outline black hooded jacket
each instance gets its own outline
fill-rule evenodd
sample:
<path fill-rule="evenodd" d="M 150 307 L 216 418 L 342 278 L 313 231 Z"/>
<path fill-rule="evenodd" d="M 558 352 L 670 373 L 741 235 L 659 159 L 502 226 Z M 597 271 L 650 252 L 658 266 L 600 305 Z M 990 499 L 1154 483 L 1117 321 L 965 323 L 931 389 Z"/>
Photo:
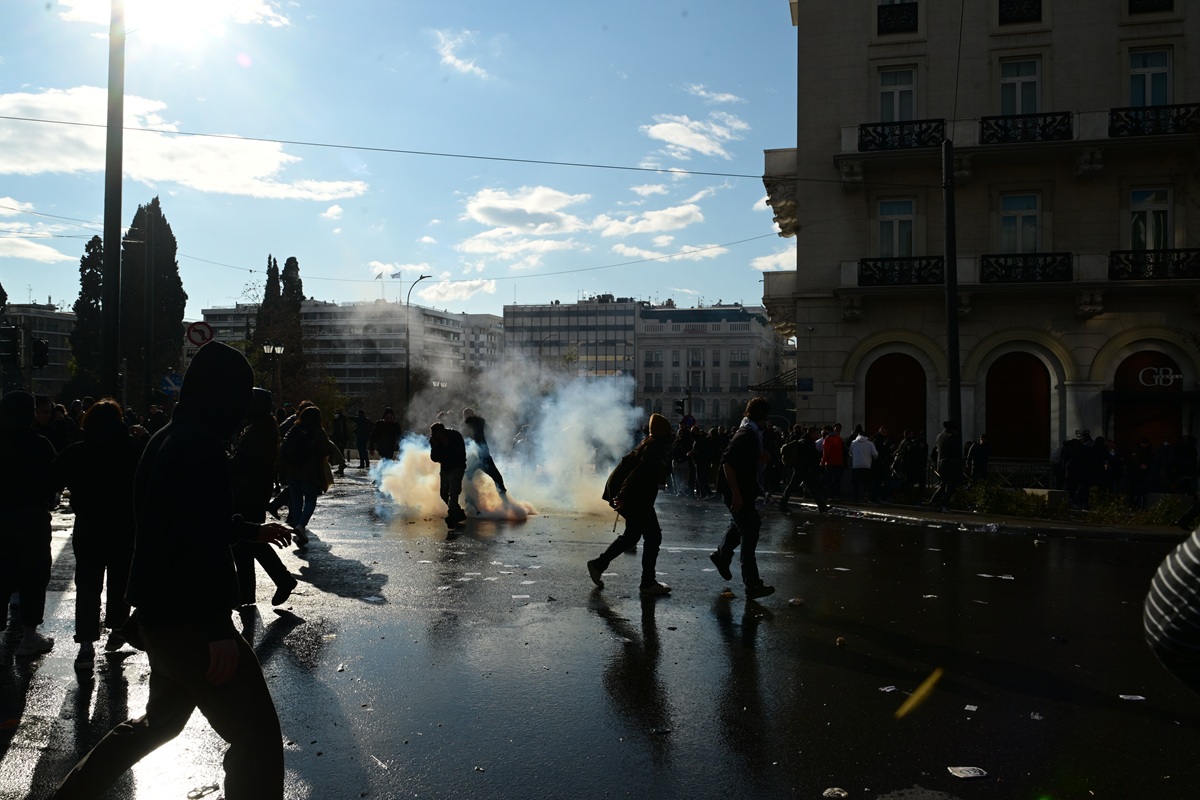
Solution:
<path fill-rule="evenodd" d="M 33 395 L 20 391 L 6 393 L 0 401 L 0 524 L 30 524 L 49 529 L 54 492 L 51 485 L 51 466 L 55 456 L 54 446 L 47 440 L 33 431 L 35 403 Z"/>
<path fill-rule="evenodd" d="M 253 376 L 248 362 L 237 350 L 213 341 L 199 349 L 185 376 L 177 406 L 169 423 L 150 439 L 138 466 L 134 487 L 136 539 L 127 597 L 144 625 L 158 627 L 199 626 L 212 641 L 236 636 L 230 612 L 239 602 L 238 584 L 230 545 L 239 539 L 255 539 L 259 527 L 234 515 L 229 462 L 223 445 L 235 432 L 249 405 Z"/>

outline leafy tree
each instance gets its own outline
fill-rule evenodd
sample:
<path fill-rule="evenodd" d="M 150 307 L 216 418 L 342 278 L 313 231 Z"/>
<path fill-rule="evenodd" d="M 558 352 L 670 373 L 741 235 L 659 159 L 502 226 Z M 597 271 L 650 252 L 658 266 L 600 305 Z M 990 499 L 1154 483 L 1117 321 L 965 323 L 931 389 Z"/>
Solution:
<path fill-rule="evenodd" d="M 0 316 L 6 313 L 7 298 L 7 294 L 3 287 L 0 283 Z"/>
<path fill-rule="evenodd" d="M 281 283 L 278 315 L 275 321 L 277 337 L 286 347 L 280 361 L 280 368 L 284 377 L 281 384 L 285 394 L 294 383 L 297 388 L 302 385 L 305 377 L 306 360 L 304 356 L 303 337 L 301 322 L 302 305 L 305 299 L 298 260 L 293 256 L 287 258 L 280 279 Z"/>
<path fill-rule="evenodd" d="M 160 206 L 159 198 L 155 196 L 149 204 L 138 207 L 131 226 L 122 241 L 121 320 L 120 352 L 130 386 L 139 386 L 147 369 L 155 385 L 132 393 L 135 403 L 157 386 L 158 377 L 178 366 L 182 345 L 182 326 L 187 297 L 182 285 L 176 258 L 177 242 Z M 152 275 L 153 301 L 146 303 L 146 270 Z M 150 342 L 146 342 L 147 315 L 151 324 Z"/>
<path fill-rule="evenodd" d="M 268 341 L 275 340 L 274 319 L 280 303 L 280 275 L 277 260 L 268 253 L 266 273 L 267 278 L 265 287 L 258 307 L 252 341 L 254 346 L 253 350 L 257 353 L 261 353 L 263 344 Z"/>
<path fill-rule="evenodd" d="M 63 399 L 73 399 L 90 395 L 95 396 L 101 392 L 103 317 L 103 241 L 100 236 L 95 236 L 85 244 L 85 251 L 80 263 L 80 292 L 74 304 L 75 324 L 69 337 L 72 354 L 70 366 L 72 376 L 63 390 Z"/>

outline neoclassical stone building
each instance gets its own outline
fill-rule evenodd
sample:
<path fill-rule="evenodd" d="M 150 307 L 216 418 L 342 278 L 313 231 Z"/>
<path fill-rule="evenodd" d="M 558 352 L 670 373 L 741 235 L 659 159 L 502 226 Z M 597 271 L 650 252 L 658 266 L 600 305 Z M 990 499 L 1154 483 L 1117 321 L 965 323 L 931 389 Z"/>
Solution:
<path fill-rule="evenodd" d="M 947 0 L 842 2 L 789 2 L 798 43 L 798 106 L 795 148 L 767 151 L 764 182 L 783 234 L 797 240 L 797 270 L 767 274 L 763 298 L 773 324 L 797 341 L 797 419 L 937 432 L 948 415 L 945 269 L 955 269 L 964 438 L 988 432 L 998 457 L 1043 461 L 1057 444 L 1082 428 L 1114 439 L 1125 452 L 1144 435 L 1156 444 L 1197 431 L 1200 381 L 1200 3 L 1166 0 Z M 957 260 L 946 264 L 941 143 L 953 140 Z"/>

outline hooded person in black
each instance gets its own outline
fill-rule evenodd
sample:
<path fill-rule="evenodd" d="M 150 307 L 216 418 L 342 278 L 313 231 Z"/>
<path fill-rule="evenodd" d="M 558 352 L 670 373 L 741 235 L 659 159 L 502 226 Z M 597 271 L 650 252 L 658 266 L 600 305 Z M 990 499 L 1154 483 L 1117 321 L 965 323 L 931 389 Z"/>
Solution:
<path fill-rule="evenodd" d="M 659 489 L 669 473 L 673 438 L 670 422 L 660 414 L 651 414 L 648 426 L 650 434 L 635 449 L 625 456 L 609 476 L 603 496 L 626 520 L 625 530 L 595 559 L 588 561 L 586 565 L 591 579 L 598 588 L 604 588 L 603 571 L 623 552 L 635 551 L 638 540 L 643 539 L 642 568 L 639 592 L 644 595 L 668 595 L 672 588 L 656 580 L 656 563 L 662 540 L 662 532 L 654 507 Z"/>
<path fill-rule="evenodd" d="M 125 643 L 120 631 L 130 615 L 126 592 L 134 543 L 133 481 L 142 448 L 131 436 L 119 404 L 108 397 L 93 404 L 82 418 L 83 439 L 62 449 L 52 466 L 54 490 L 68 489 L 75 514 L 71 543 L 76 561 L 75 641 L 81 646 L 74 666 L 81 670 L 90 670 L 94 664 L 94 644 L 101 636 L 101 597 L 107 572 L 105 624 L 112 632 L 106 644 L 106 650 L 117 650 Z"/>
<path fill-rule="evenodd" d="M 230 462 L 233 491 L 234 510 L 246 521 L 260 523 L 266 520 L 266 509 L 272 498 L 279 447 L 278 427 L 271 410 L 273 397 L 268 390 L 255 387 L 247 415 L 247 425 L 241 432 Z M 234 545 L 233 552 L 238 578 L 241 604 L 253 604 L 256 598 L 255 583 L 255 560 L 260 564 L 277 587 L 271 601 L 273 606 L 284 603 L 299 583 L 289 572 L 271 545 L 254 541 L 241 540 Z"/>
<path fill-rule="evenodd" d="M 16 648 L 16 656 L 31 656 L 50 651 L 55 641 L 38 633 L 37 628 L 43 621 L 47 588 L 51 572 L 51 510 L 54 500 L 50 471 L 55 455 L 55 449 L 48 440 L 34 432 L 35 400 L 33 394 L 17 390 L 0 397 L 0 598 L 6 601 L 14 590 L 19 590 L 21 598 L 20 614 L 24 629 L 22 641 Z"/>
<path fill-rule="evenodd" d="M 118 725 L 71 771 L 51 797 L 57 800 L 97 797 L 139 759 L 180 733 L 197 706 L 229 746 L 224 758 L 226 800 L 281 800 L 283 793 L 282 735 L 272 699 L 254 652 L 233 626 L 232 611 L 240 601 L 231 545 L 244 538 L 285 546 L 290 540 L 288 528 L 274 523 L 254 524 L 234 514 L 230 472 L 224 444 L 236 431 L 249 406 L 253 376 L 248 362 L 237 350 L 213 341 L 200 348 L 186 373 L 173 419 L 150 440 L 138 465 L 134 486 L 136 537 L 128 594 L 136 616 L 125 629 L 131 641 L 147 650 L 151 670 L 146 715 Z"/>

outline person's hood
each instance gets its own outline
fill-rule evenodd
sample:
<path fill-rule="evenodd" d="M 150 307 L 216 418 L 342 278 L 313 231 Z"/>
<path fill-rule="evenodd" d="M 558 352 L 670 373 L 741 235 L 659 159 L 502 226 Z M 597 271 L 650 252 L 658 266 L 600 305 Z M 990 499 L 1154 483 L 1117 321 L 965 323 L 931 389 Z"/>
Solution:
<path fill-rule="evenodd" d="M 14 391 L 4 394 L 0 401 L 0 425 L 7 429 L 16 430 L 23 430 L 31 428 L 35 421 L 36 402 L 33 395 L 24 391 Z"/>
<path fill-rule="evenodd" d="M 199 349 L 185 373 L 173 421 L 202 426 L 223 437 L 232 435 L 245 417 L 251 399 L 253 383 L 253 371 L 247 360 L 239 351 L 220 342 L 210 341 Z"/>

